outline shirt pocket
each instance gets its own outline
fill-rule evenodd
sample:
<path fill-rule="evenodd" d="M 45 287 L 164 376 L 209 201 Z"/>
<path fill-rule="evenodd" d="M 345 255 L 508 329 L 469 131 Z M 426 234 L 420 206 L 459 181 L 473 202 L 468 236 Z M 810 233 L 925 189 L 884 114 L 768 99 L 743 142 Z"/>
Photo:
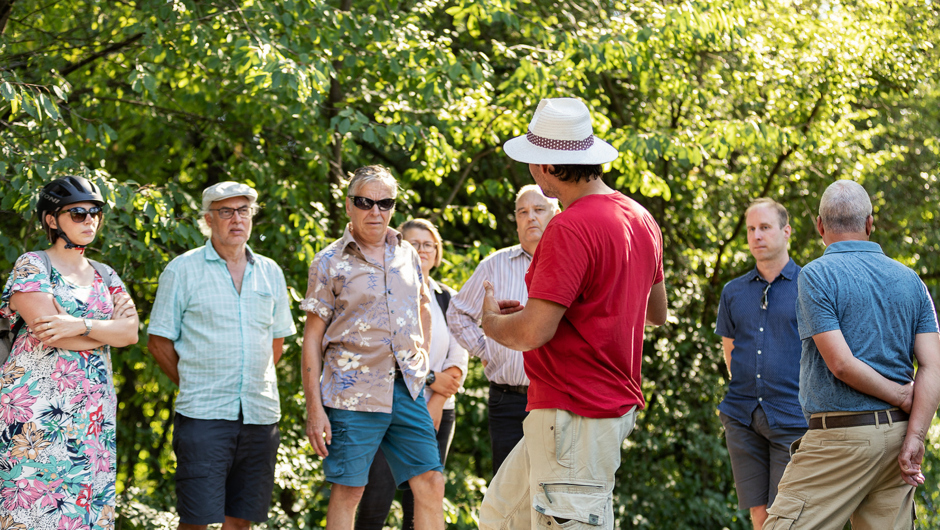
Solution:
<path fill-rule="evenodd" d="M 255 292 L 251 306 L 252 315 L 251 320 L 257 326 L 262 329 L 270 328 L 273 324 L 274 320 L 274 297 L 271 293 L 263 292 Z"/>

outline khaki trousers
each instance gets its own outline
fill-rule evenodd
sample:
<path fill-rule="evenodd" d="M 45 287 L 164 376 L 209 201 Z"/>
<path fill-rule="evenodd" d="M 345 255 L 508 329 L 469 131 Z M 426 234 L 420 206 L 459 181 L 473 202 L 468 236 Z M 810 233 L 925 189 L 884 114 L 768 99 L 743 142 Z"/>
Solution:
<path fill-rule="evenodd" d="M 531 411 L 523 424 L 524 436 L 507 458 L 487 489 L 480 512 L 480 528 L 505 530 L 554 529 L 614 529 L 612 499 L 615 474 L 620 465 L 621 445 L 634 427 L 636 412 L 635 408 L 622 417 L 605 419 L 586 418 L 561 409 L 539 409 Z"/>
<path fill-rule="evenodd" d="M 842 530 L 845 522 L 851 520 L 853 530 L 908 530 L 913 528 L 914 487 L 903 482 L 897 458 L 906 433 L 908 421 L 866 426 L 810 430 L 791 447 L 792 458 L 778 486 L 778 495 L 768 511 L 769 516 L 762 530 L 820 529 Z"/>

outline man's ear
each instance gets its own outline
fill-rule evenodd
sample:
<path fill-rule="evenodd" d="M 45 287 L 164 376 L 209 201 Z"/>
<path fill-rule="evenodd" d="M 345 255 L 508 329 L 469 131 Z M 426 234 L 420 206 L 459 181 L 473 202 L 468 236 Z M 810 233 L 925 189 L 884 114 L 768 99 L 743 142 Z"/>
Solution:
<path fill-rule="evenodd" d="M 825 234 L 825 230 L 821 219 L 821 216 L 817 216 L 816 221 L 816 225 L 817 231 L 822 238 Z"/>
<path fill-rule="evenodd" d="M 873 219 L 873 215 L 870 214 L 867 218 L 866 221 L 865 229 L 866 231 L 866 235 L 870 237 L 874 230 Z"/>

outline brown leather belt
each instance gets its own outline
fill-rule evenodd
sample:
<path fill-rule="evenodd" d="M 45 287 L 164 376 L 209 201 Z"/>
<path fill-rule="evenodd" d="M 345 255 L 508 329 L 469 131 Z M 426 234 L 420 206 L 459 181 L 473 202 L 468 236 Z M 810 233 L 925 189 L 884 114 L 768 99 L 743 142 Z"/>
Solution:
<path fill-rule="evenodd" d="M 900 410 L 868 412 L 848 415 L 830 416 L 825 417 L 825 427 L 822 416 L 811 418 L 809 422 L 809 429 L 819 429 L 826 428 L 828 429 L 861 426 L 865 426 L 889 423 L 888 415 L 890 414 L 890 422 L 896 422 L 907 421 L 910 415 Z"/>
<path fill-rule="evenodd" d="M 518 394 L 527 395 L 528 386 L 522 385 L 506 385 L 494 383 L 490 383 L 490 388 L 496 388 L 504 392 L 514 393 Z"/>

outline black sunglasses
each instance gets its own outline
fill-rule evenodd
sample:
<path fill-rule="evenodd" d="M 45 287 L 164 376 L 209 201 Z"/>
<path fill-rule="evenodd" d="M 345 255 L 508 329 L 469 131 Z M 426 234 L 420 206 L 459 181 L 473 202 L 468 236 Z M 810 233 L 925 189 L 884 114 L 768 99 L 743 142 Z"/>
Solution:
<path fill-rule="evenodd" d="M 769 282 L 763 290 L 761 304 L 761 309 L 766 310 L 768 306 L 768 293 L 772 285 Z"/>
<path fill-rule="evenodd" d="M 61 210 L 59 213 L 69 213 L 71 220 L 75 223 L 83 223 L 89 215 L 96 218 L 100 219 L 103 213 L 103 209 L 98 206 L 94 206 L 88 209 L 81 207 L 75 207 Z"/>
<path fill-rule="evenodd" d="M 383 199 L 376 201 L 366 197 L 358 196 L 349 196 L 354 206 L 363 210 L 371 210 L 374 205 L 378 205 L 380 211 L 388 211 L 394 208 L 396 203 L 396 200 L 392 198 Z"/>

